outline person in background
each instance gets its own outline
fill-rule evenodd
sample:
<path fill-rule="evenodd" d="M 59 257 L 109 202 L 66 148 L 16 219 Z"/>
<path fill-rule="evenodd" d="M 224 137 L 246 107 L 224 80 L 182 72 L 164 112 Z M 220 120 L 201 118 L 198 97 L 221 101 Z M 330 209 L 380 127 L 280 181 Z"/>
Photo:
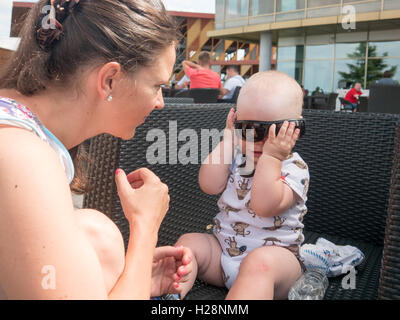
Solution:
<path fill-rule="evenodd" d="M 209 53 L 204 51 L 200 53 L 198 59 L 200 64 L 196 64 L 193 62 L 185 60 L 182 64 L 186 75 L 190 78 L 190 89 L 203 88 L 207 88 L 222 89 L 222 83 L 219 74 L 211 70 L 211 58 Z"/>
<path fill-rule="evenodd" d="M 397 85 L 398 83 L 398 82 L 392 79 L 392 72 L 389 70 L 388 70 L 384 72 L 383 76 L 384 77 L 376 82 L 376 83 L 380 85 Z"/>
<path fill-rule="evenodd" d="M 354 112 L 357 112 L 358 99 L 363 93 L 361 90 L 361 83 L 356 83 L 352 89 L 346 94 L 345 99 L 350 104 L 347 104 L 343 107 L 348 110 L 350 109 Z"/>
<path fill-rule="evenodd" d="M 235 92 L 236 87 L 242 87 L 245 82 L 245 81 L 241 75 L 239 74 L 239 70 L 238 66 L 234 65 L 229 65 L 226 69 L 226 73 L 227 77 L 224 86 L 221 90 L 222 99 L 225 100 L 229 100 L 233 98 L 234 90 Z"/>
<path fill-rule="evenodd" d="M 309 92 L 307 89 L 306 90 L 302 84 L 301 87 L 301 88 L 303 92 L 303 95 L 304 97 L 308 96 Z"/>
<path fill-rule="evenodd" d="M 179 82 L 175 84 L 175 89 L 180 90 L 185 90 L 189 89 L 190 82 L 190 78 L 185 74 Z"/>

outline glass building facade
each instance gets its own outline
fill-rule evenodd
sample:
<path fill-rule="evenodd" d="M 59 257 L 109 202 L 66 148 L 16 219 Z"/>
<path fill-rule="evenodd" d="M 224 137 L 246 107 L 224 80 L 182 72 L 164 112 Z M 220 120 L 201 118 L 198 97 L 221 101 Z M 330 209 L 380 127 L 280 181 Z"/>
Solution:
<path fill-rule="evenodd" d="M 398 34 L 399 40 L 381 41 L 382 32 L 376 33 L 372 31 L 363 33 L 353 33 L 303 36 L 299 37 L 280 38 L 278 44 L 277 70 L 287 73 L 303 85 L 305 89 L 313 91 L 318 87 L 325 92 L 331 92 L 341 88 L 348 88 L 356 82 L 360 82 L 364 88 L 369 88 L 371 83 L 382 78 L 382 74 L 387 70 L 391 71 L 394 79 L 400 82 L 400 30 L 390 30 L 391 36 Z"/>
<path fill-rule="evenodd" d="M 251 25 L 284 21 L 325 17 L 334 16 L 339 16 L 347 6 L 351 5 L 357 13 L 363 13 L 392 10 L 400 10 L 400 0 L 216 0 L 216 29 L 222 29 L 240 26 Z"/>
<path fill-rule="evenodd" d="M 266 31 L 274 32 L 276 36 L 274 43 L 277 47 L 277 69 L 290 75 L 311 92 L 318 87 L 325 92 L 335 91 L 340 88 L 348 88 L 356 82 L 360 82 L 364 88 L 368 88 L 372 82 L 381 78 L 384 71 L 390 70 L 394 79 L 400 82 L 400 18 L 400 14 L 393 21 L 391 16 L 393 12 L 400 13 L 400 0 L 257 0 L 216 0 L 216 30 L 236 30 L 241 27 L 244 31 L 256 28 L 261 33 L 264 25 Z M 352 13 L 356 14 L 357 27 L 353 30 L 346 30 L 341 26 L 345 15 Z M 358 28 L 360 18 L 363 24 L 363 28 Z M 335 28 L 328 28 L 327 25 L 335 25 Z M 379 20 L 384 23 L 372 24 Z"/>

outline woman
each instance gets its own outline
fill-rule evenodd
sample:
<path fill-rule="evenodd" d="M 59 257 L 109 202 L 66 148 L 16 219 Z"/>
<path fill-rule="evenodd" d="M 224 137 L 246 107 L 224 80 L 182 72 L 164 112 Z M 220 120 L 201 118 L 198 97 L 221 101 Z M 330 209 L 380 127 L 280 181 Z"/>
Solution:
<path fill-rule="evenodd" d="M 136 130 L 153 110 L 163 108 L 161 85 L 169 80 L 175 60 L 176 29 L 159 0 L 106 0 L 98 1 L 76 0 L 40 0 L 31 11 L 23 27 L 20 45 L 0 79 L 0 298 L 17 299 L 145 299 L 168 292 L 180 293 L 179 283 L 190 270 L 190 256 L 187 249 L 168 247 L 155 249 L 158 230 L 169 205 L 168 188 L 148 169 L 140 169 L 128 175 L 120 169 L 116 174 L 116 184 L 124 212 L 130 224 L 130 237 L 126 255 L 121 234 L 111 220 L 95 210 L 74 211 L 70 190 L 82 190 L 81 172 L 74 173 L 74 166 L 67 150 L 76 155 L 76 147 L 87 139 L 102 133 L 108 133 L 123 139 L 132 139 Z"/>

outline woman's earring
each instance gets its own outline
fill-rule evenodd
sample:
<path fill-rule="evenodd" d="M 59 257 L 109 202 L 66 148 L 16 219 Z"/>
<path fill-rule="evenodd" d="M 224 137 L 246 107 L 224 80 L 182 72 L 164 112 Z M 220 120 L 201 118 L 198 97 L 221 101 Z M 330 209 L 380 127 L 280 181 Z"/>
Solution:
<path fill-rule="evenodd" d="M 106 99 L 109 103 L 110 102 L 114 99 L 113 98 L 111 94 L 109 95 L 108 96 Z"/>

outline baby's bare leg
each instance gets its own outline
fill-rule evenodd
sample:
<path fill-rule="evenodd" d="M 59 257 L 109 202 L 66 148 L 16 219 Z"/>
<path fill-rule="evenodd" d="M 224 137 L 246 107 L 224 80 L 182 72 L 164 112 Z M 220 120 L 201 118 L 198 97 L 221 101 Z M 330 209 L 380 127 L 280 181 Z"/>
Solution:
<path fill-rule="evenodd" d="M 301 272 L 300 264 L 294 255 L 287 249 L 276 246 L 266 246 L 254 250 L 248 254 L 241 264 L 238 276 L 235 281 L 227 296 L 227 300 L 262 300 L 283 299 L 287 299 L 289 290 L 300 276 Z"/>
<path fill-rule="evenodd" d="M 125 261 L 125 253 L 122 235 L 117 226 L 106 216 L 102 213 L 95 210 L 87 209 L 80 210 L 76 210 L 76 220 L 79 227 L 88 239 L 96 253 L 103 272 L 103 276 L 107 292 L 110 293 L 118 280 L 124 269 Z"/>
<path fill-rule="evenodd" d="M 197 277 L 206 282 L 213 285 L 223 287 L 224 285 L 221 266 L 221 256 L 222 250 L 218 241 L 212 234 L 191 233 L 181 236 L 175 246 L 182 246 L 190 248 L 193 252 L 192 263 L 192 271 L 188 276 L 187 282 L 181 283 L 182 290 L 181 297 L 183 298 L 189 291 L 192 287 Z"/>

